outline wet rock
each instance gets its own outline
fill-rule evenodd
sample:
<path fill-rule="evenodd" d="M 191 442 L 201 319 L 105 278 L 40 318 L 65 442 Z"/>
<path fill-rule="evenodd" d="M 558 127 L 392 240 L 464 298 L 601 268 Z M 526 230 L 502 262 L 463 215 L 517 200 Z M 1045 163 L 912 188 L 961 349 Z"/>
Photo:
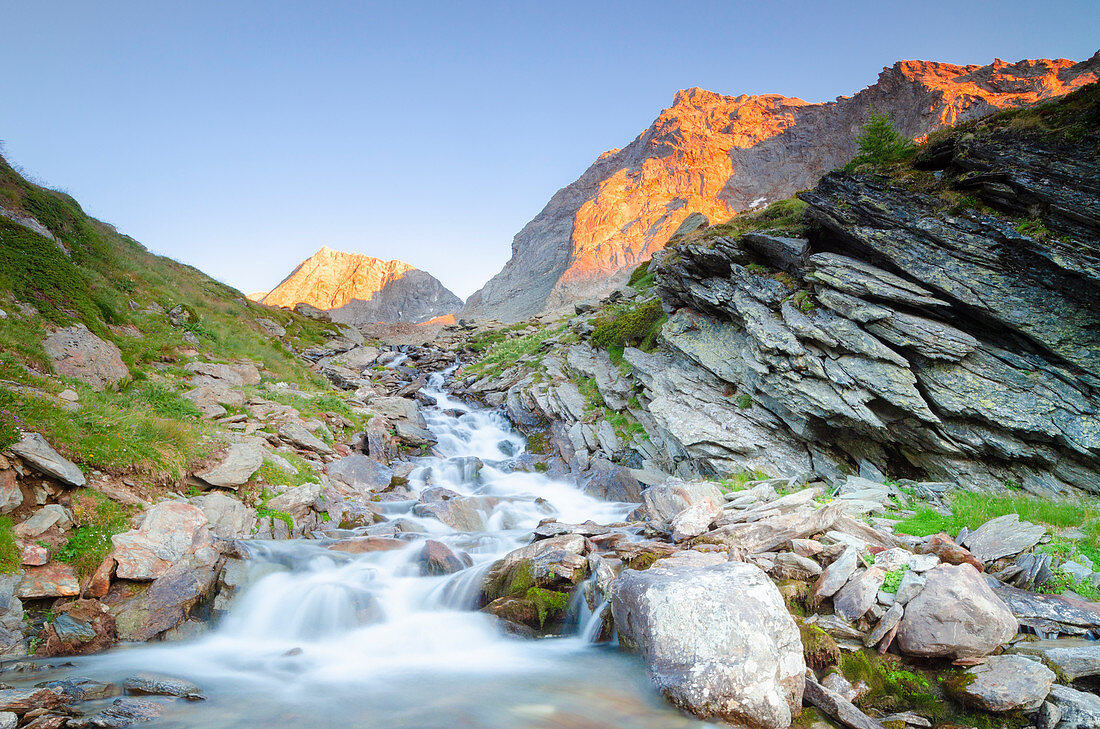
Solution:
<path fill-rule="evenodd" d="M 329 462 L 326 467 L 326 472 L 334 482 L 342 483 L 355 492 L 368 498 L 371 494 L 385 490 L 390 486 L 394 473 L 392 469 L 364 455 L 356 454 Z"/>
<path fill-rule="evenodd" d="M 927 573 L 925 589 L 908 603 L 897 633 L 897 644 L 903 652 L 910 655 L 970 660 L 983 658 L 1016 635 L 1018 623 L 1007 607 L 986 584 L 979 573 L 969 564 L 955 566 L 943 564 Z"/>
<path fill-rule="evenodd" d="M 12 689 L 0 689 L 0 711 L 13 713 L 21 716 L 36 709 L 57 709 L 72 703 L 73 699 L 60 687 L 55 686 L 51 687 L 43 687 Z"/>
<path fill-rule="evenodd" d="M 503 596 L 522 595 L 532 587 L 553 590 L 570 589 L 584 579 L 588 571 L 588 563 L 585 557 L 590 551 L 590 545 L 582 535 L 568 534 L 537 541 L 513 551 L 491 566 L 483 582 L 483 591 L 486 603 Z"/>
<path fill-rule="evenodd" d="M 963 544 L 981 563 L 989 563 L 1006 556 L 1013 556 L 1034 547 L 1046 533 L 1045 527 L 1027 522 L 1021 522 L 1018 514 L 1008 514 L 988 521 L 963 540 Z"/>
<path fill-rule="evenodd" d="M 39 636 L 41 641 L 36 656 L 56 656 L 85 655 L 102 651 L 114 644 L 116 638 L 115 619 L 104 605 L 96 600 L 81 599 L 62 605 L 53 621 L 45 625 Z"/>
<path fill-rule="evenodd" d="M 377 536 L 364 536 L 360 537 L 352 537 L 338 540 L 328 545 L 326 549 L 352 554 L 363 554 L 381 551 L 388 551 L 402 549 L 408 546 L 408 542 L 402 540 Z"/>
<path fill-rule="evenodd" d="M 295 533 L 299 533 L 303 530 L 314 527 L 320 521 L 314 508 L 324 494 L 324 488 L 318 483 L 307 483 L 299 486 L 290 488 L 268 501 L 267 506 L 270 510 L 289 515 L 293 521 Z"/>
<path fill-rule="evenodd" d="M 664 568 L 659 565 L 645 571 L 626 570 L 616 582 L 611 605 L 623 647 L 641 652 L 656 684 L 671 702 L 703 718 L 720 718 L 740 726 L 768 729 L 787 728 L 801 707 L 805 667 L 798 628 L 786 610 L 780 592 L 762 570 L 746 563 L 730 562 L 714 566 Z"/>
<path fill-rule="evenodd" d="M 396 436 L 401 442 L 411 446 L 428 446 L 435 445 L 437 440 L 433 434 L 425 428 L 420 427 L 404 421 L 396 421 L 394 425 Z"/>
<path fill-rule="evenodd" d="M 75 729 L 119 729 L 155 719 L 162 715 L 166 707 L 161 704 L 147 700 L 128 698 L 118 698 L 109 707 L 90 717 L 69 720 L 68 727 Z"/>
<path fill-rule="evenodd" d="M 256 512 L 241 502 L 221 492 L 211 492 L 190 499 L 189 503 L 201 509 L 214 535 L 220 539 L 227 540 L 251 537 L 256 523 Z"/>
<path fill-rule="evenodd" d="M 299 422 L 286 422 L 277 429 L 279 437 L 299 448 L 325 455 L 332 455 L 334 452 L 330 446 L 315 436 Z"/>
<path fill-rule="evenodd" d="M 144 514 L 140 528 L 112 536 L 113 555 L 118 564 L 116 574 L 120 579 L 153 580 L 167 573 L 175 564 L 183 562 L 212 567 L 219 557 L 205 514 L 197 507 L 183 502 L 165 501 L 153 506 Z"/>
<path fill-rule="evenodd" d="M 24 433 L 20 441 L 9 447 L 11 451 L 22 458 L 35 470 L 70 486 L 81 487 L 85 485 L 86 479 L 80 469 L 74 464 L 57 453 L 42 436 L 36 433 Z"/>
<path fill-rule="evenodd" d="M 456 530 L 466 532 L 477 532 L 486 530 L 483 512 L 488 504 L 479 497 L 461 497 L 418 504 L 412 509 L 415 515 L 423 517 L 433 517 Z"/>
<path fill-rule="evenodd" d="M 641 494 L 642 486 L 638 480 L 629 469 L 622 467 L 604 459 L 597 458 L 592 460 L 588 473 L 582 482 L 581 487 L 585 492 L 595 497 L 610 501 L 627 502 L 638 502 L 642 500 Z"/>
<path fill-rule="evenodd" d="M 1094 729 L 1100 725 L 1100 697 L 1095 694 L 1083 692 L 1066 686 L 1055 684 L 1051 688 L 1046 700 L 1061 712 L 1060 719 L 1057 725 L 1057 729 Z"/>
<path fill-rule="evenodd" d="M 25 571 L 16 591 L 17 596 L 24 600 L 51 597 L 65 597 L 79 594 L 79 582 L 71 565 L 65 563 L 55 562 L 44 566 L 30 568 Z"/>
<path fill-rule="evenodd" d="M 196 477 L 213 486 L 234 489 L 248 482 L 263 463 L 264 457 L 264 451 L 259 446 L 249 443 L 238 443 L 230 446 L 227 452 L 217 464 L 205 470 L 194 473 Z"/>
<path fill-rule="evenodd" d="M 100 391 L 108 387 L 115 387 L 130 374 L 117 346 L 98 337 L 81 323 L 57 331 L 47 336 L 43 344 L 44 349 L 53 362 L 54 371 L 58 374 L 80 380 Z"/>
<path fill-rule="evenodd" d="M 833 596 L 833 603 L 836 614 L 846 620 L 854 621 L 865 615 L 876 602 L 878 592 L 882 585 L 885 578 L 885 573 L 879 566 L 873 566 L 867 569 L 856 572 L 846 585 Z"/>
<path fill-rule="evenodd" d="M 158 695 L 179 697 L 191 700 L 200 700 L 205 699 L 201 689 L 196 685 L 183 679 L 153 673 L 143 672 L 126 677 L 123 687 L 128 693 L 142 695 Z"/>
<path fill-rule="evenodd" d="M 984 564 L 966 549 L 958 544 L 948 535 L 943 532 L 929 537 L 920 548 L 923 553 L 933 555 L 939 558 L 942 562 L 955 565 L 968 564 L 980 572 L 984 570 Z"/>
<path fill-rule="evenodd" d="M 147 641 L 178 625 L 186 619 L 192 607 L 209 594 L 214 585 L 216 573 L 213 567 L 201 567 L 193 568 L 184 564 L 177 564 L 153 581 L 147 589 L 111 606 L 112 613 L 115 617 L 119 640 Z"/>
<path fill-rule="evenodd" d="M 432 576 L 445 575 L 460 571 L 467 566 L 447 545 L 435 540 L 426 540 L 417 558 L 421 575 Z"/>
<path fill-rule="evenodd" d="M 947 682 L 948 688 L 955 697 L 961 701 L 986 711 L 1001 712 L 1020 710 L 1030 711 L 1038 708 L 1046 697 L 1055 678 L 1055 673 L 1040 663 L 1020 656 L 1003 655 L 988 657 L 984 663 L 967 669 L 961 679 Z"/>

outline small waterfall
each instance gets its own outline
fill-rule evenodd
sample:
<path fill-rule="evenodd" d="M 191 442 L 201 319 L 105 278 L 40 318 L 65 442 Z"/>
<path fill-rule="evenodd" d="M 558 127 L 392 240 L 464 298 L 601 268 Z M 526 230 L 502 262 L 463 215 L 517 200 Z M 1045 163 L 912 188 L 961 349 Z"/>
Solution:
<path fill-rule="evenodd" d="M 610 609 L 610 599 L 606 598 L 593 610 L 589 614 L 584 622 L 580 625 L 579 636 L 585 643 L 594 643 L 598 642 L 604 627 L 605 621 L 605 612 Z M 612 640 L 617 641 L 617 637 L 613 636 Z"/>

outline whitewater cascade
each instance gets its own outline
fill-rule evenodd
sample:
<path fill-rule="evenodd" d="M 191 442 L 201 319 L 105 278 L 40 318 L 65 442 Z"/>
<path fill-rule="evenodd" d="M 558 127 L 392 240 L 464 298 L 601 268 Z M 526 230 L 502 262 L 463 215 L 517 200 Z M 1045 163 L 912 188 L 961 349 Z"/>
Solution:
<path fill-rule="evenodd" d="M 444 374 L 435 374 L 424 392 L 436 401 L 423 414 L 438 443 L 433 456 L 421 458 L 409 481 L 413 493 L 438 485 L 463 495 L 494 496 L 500 500 L 484 514 L 485 531 L 466 533 L 412 513 L 416 500 L 383 503 L 388 520 L 405 520 L 413 535 L 405 548 L 357 555 L 331 551 L 315 540 L 257 541 L 245 543 L 251 555 L 247 586 L 237 594 L 227 615 L 208 634 L 190 641 L 134 646 L 84 658 L 64 659 L 64 665 L 33 676 L 33 683 L 79 676 L 118 683 L 137 671 L 152 671 L 187 679 L 201 686 L 208 698 L 203 703 L 166 699 L 167 712 L 146 726 L 222 728 L 407 727 L 411 729 L 585 727 L 662 728 L 703 725 L 667 706 L 651 686 L 641 662 L 610 647 L 593 645 L 606 603 L 593 610 L 580 598 L 570 608 L 574 636 L 536 640 L 510 636 L 496 619 L 475 609 L 481 581 L 490 564 L 530 540 L 532 530 L 547 516 L 570 522 L 620 522 L 634 505 L 599 501 L 564 481 L 510 467 L 527 444 L 501 414 L 460 403 L 444 391 Z M 473 565 L 450 576 L 421 576 L 417 558 L 428 537 L 470 556 Z M 474 457 L 484 464 L 472 469 Z"/>

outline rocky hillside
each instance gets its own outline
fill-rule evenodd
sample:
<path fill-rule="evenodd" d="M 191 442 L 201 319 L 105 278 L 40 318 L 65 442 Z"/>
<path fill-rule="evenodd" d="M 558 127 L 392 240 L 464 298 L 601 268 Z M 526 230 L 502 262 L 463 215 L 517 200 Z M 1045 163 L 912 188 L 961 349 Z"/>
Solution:
<path fill-rule="evenodd" d="M 700 229 L 678 238 L 596 312 L 578 305 L 579 317 L 541 344 L 550 350 L 514 368 L 480 365 L 470 370 L 468 391 L 506 406 L 519 423 L 555 422 L 551 432 L 569 467 L 585 469 L 593 458 L 659 474 L 719 476 L 744 470 L 838 481 L 851 472 L 874 478 L 920 477 L 980 490 L 1020 487 L 1036 493 L 1100 492 L 1100 339 L 1100 186 L 1100 85 L 1093 84 L 1055 103 L 1029 111 L 1006 112 L 935 137 L 910 159 L 892 167 L 829 172 L 812 191 L 727 224 Z"/>
<path fill-rule="evenodd" d="M 397 259 L 387 261 L 360 254 L 345 253 L 322 247 L 317 253 L 304 261 L 283 281 L 259 300 L 264 304 L 289 308 L 303 303 L 328 312 L 333 321 L 349 324 L 361 324 L 375 322 L 405 322 L 418 323 L 457 312 L 464 303 L 431 275 Z"/>
<path fill-rule="evenodd" d="M 512 257 L 502 270 L 468 301 L 463 315 L 513 321 L 581 299 L 604 295 L 624 280 L 625 272 L 661 249 L 687 216 L 698 212 L 718 221 L 812 187 L 824 172 L 848 161 L 854 153 L 853 140 L 872 109 L 890 113 L 899 131 L 916 139 L 934 130 L 1004 108 L 1015 108 L 1055 98 L 1100 77 L 1100 54 L 1078 64 L 1067 60 L 1026 60 L 1011 64 L 998 60 L 986 67 L 903 60 L 882 71 L 877 82 L 852 96 L 828 103 L 811 103 L 778 95 L 726 96 L 696 88 L 678 92 L 671 107 L 627 147 L 606 152 L 578 180 L 559 191 L 513 241 Z"/>

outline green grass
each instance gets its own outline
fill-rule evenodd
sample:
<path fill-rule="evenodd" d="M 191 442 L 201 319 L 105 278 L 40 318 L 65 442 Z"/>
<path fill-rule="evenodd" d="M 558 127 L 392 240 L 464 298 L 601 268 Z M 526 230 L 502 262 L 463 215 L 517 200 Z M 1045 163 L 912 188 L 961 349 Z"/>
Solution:
<path fill-rule="evenodd" d="M 653 286 L 655 279 L 654 273 L 650 269 L 650 261 L 647 260 L 635 268 L 632 272 L 627 284 L 639 292 L 648 290 Z"/>
<path fill-rule="evenodd" d="M 22 562 L 22 555 L 15 538 L 12 519 L 6 516 L 0 516 L 0 573 L 8 574 L 18 572 Z"/>
<path fill-rule="evenodd" d="M 746 232 L 763 231 L 771 231 L 789 237 L 799 237 L 805 235 L 806 231 L 804 213 L 808 207 L 807 203 L 793 197 L 771 203 L 761 210 L 741 213 L 725 222 L 706 229 L 700 234 L 703 239 L 718 237 L 738 237 Z M 693 239 L 689 234 L 687 241 Z"/>
<path fill-rule="evenodd" d="M 90 577 L 113 548 L 111 537 L 129 529 L 130 509 L 97 492 L 86 490 L 74 502 L 74 513 L 78 525 L 66 544 L 52 556 L 59 561 L 71 564 L 82 579 Z"/>
<path fill-rule="evenodd" d="M 941 532 L 956 534 L 964 527 L 973 530 L 993 518 L 1012 513 L 1018 514 L 1021 520 L 1037 523 L 1060 529 L 1082 527 L 1087 537 L 1086 545 L 1097 547 L 1100 531 L 1100 503 L 1083 499 L 1048 499 L 1022 494 L 991 494 L 975 492 L 959 492 L 950 498 L 951 515 L 943 515 L 929 508 L 922 508 L 914 515 L 898 523 L 895 528 L 899 532 L 919 536 L 926 536 Z"/>
<path fill-rule="evenodd" d="M 766 480 L 770 477 L 762 471 L 758 470 L 746 470 L 731 474 L 728 478 L 718 482 L 718 487 L 725 493 L 740 491 L 746 488 L 747 484 L 754 481 Z"/>
<path fill-rule="evenodd" d="M 667 319 L 659 299 L 653 299 L 640 303 L 631 303 L 611 306 L 596 317 L 595 329 L 589 338 L 592 346 L 602 348 L 633 346 L 648 352 L 655 349 L 661 329 Z"/>
<path fill-rule="evenodd" d="M 318 480 L 317 474 L 304 458 L 292 453 L 279 453 L 286 460 L 296 469 L 296 473 L 290 473 L 280 468 L 271 460 L 265 459 L 261 466 L 253 476 L 251 481 L 257 484 L 276 485 L 283 485 L 291 487 L 295 487 Z"/>
<path fill-rule="evenodd" d="M 495 376 L 512 367 L 520 358 L 535 353 L 545 340 L 562 333 L 568 325 L 564 324 L 557 326 L 548 326 L 531 333 L 507 339 L 502 339 L 488 347 L 480 360 L 465 368 L 468 373 L 480 376 Z"/>

